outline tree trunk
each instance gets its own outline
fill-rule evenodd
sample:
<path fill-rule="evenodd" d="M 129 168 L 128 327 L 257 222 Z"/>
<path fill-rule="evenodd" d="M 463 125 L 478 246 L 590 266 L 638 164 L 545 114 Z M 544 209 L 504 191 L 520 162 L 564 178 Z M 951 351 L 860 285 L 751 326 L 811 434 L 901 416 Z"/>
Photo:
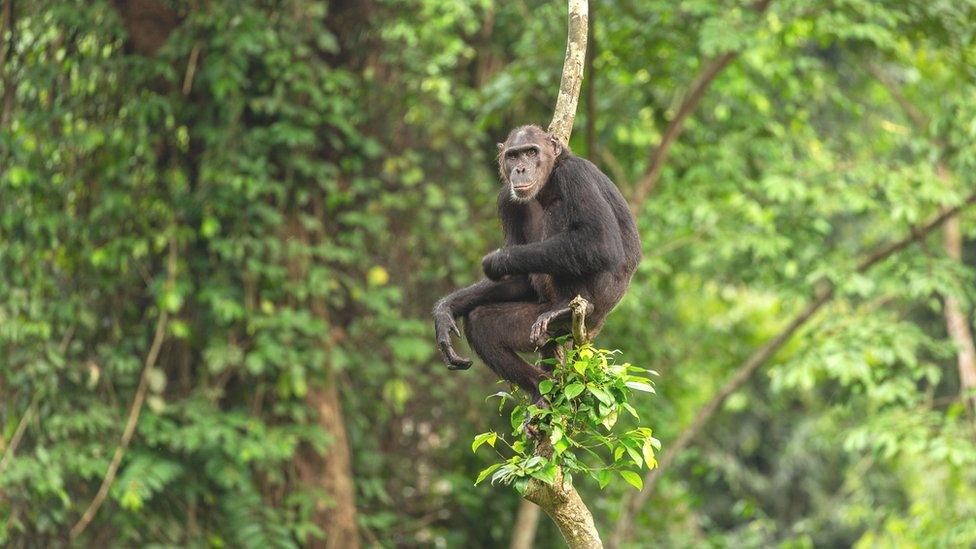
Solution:
<path fill-rule="evenodd" d="M 326 532 L 326 539 L 308 540 L 306 547 L 334 549 L 356 549 L 360 546 L 357 526 L 355 492 L 352 473 L 351 457 L 341 404 L 334 376 L 330 376 L 324 386 L 310 388 L 306 401 L 307 405 L 318 413 L 317 421 L 320 428 L 332 438 L 324 454 L 319 454 L 311 447 L 303 447 L 296 460 L 302 485 L 322 491 L 328 499 L 316 502 L 313 521 Z"/>
<path fill-rule="evenodd" d="M 960 390 L 970 414 L 976 414 L 976 346 L 974 342 L 968 316 L 964 311 L 962 304 L 954 296 L 946 295 L 944 301 L 944 311 L 948 332 L 957 349 L 957 361 L 960 383 Z M 957 261 L 962 261 L 962 239 L 959 219 L 956 214 L 946 221 L 943 231 L 943 244 L 947 256 Z"/>
<path fill-rule="evenodd" d="M 553 486 L 537 480 L 531 480 L 522 497 L 540 506 L 558 526 L 568 546 L 572 549 L 602 549 L 603 545 L 590 512 L 574 488 L 564 489 L 562 472 L 558 472 Z"/>
<path fill-rule="evenodd" d="M 551 485 L 535 479 L 531 480 L 522 496 L 527 500 L 537 505 L 545 511 L 556 524 L 570 549 L 602 549 L 603 545 L 591 513 L 573 486 L 565 487 L 561 470 L 557 470 L 554 483 Z M 574 345 L 580 345 L 589 341 L 588 333 L 585 326 L 585 314 L 590 305 L 584 298 L 578 296 L 569 304 L 572 311 L 572 331 Z M 547 440 L 536 446 L 535 454 L 550 458 L 553 451 Z"/>
<path fill-rule="evenodd" d="M 523 499 L 520 504 L 509 548 L 512 549 L 532 549 L 536 534 L 541 511 L 538 506 L 528 501 Z"/>

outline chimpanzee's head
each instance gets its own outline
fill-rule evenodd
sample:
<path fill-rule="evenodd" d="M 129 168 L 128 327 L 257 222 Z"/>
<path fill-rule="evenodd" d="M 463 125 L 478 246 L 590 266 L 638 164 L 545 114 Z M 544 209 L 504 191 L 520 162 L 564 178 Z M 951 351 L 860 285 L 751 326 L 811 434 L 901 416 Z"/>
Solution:
<path fill-rule="evenodd" d="M 511 132 L 504 143 L 498 143 L 499 154 L 498 159 L 501 178 L 508 185 L 511 198 L 516 201 L 525 202 L 532 200 L 545 185 L 558 159 L 568 151 L 557 138 L 534 125 L 519 126 Z"/>

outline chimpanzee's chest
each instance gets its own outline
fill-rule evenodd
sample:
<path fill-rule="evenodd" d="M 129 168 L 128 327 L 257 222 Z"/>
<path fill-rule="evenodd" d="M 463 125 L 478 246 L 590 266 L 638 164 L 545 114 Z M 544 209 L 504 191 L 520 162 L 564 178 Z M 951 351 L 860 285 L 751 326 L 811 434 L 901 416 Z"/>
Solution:
<path fill-rule="evenodd" d="M 567 224 L 557 204 L 550 204 L 548 208 L 544 208 L 534 201 L 527 229 L 526 240 L 530 243 L 544 240 L 567 229 Z M 530 275 L 531 284 L 537 293 L 546 301 L 553 301 L 560 299 L 552 276 L 548 274 L 537 273 Z"/>

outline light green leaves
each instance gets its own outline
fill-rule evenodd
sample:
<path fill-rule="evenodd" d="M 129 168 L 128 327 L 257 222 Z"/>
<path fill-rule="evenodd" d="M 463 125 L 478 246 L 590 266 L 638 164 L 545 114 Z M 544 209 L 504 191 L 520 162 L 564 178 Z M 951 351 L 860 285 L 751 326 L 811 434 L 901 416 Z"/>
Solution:
<path fill-rule="evenodd" d="M 497 433 L 493 432 L 488 432 L 477 435 L 473 441 L 471 446 L 472 452 L 476 452 L 479 447 L 486 443 L 493 448 L 497 439 Z"/>
<path fill-rule="evenodd" d="M 565 388 L 564 393 L 567 399 L 572 399 L 576 397 L 583 392 L 585 386 L 581 383 L 575 382 L 570 384 Z"/>
<path fill-rule="evenodd" d="M 634 472 L 626 470 L 622 470 L 618 472 L 622 478 L 629 484 L 634 487 L 638 490 L 642 490 L 643 486 L 643 481 L 640 475 Z"/>
<path fill-rule="evenodd" d="M 539 388 L 549 406 L 541 408 L 532 402 L 518 401 L 510 413 L 512 443 L 492 431 L 474 437 L 472 451 L 487 443 L 493 447 L 501 439 L 512 452 L 511 457 L 482 471 L 477 478 L 476 484 L 491 476 L 493 482 L 511 484 L 521 492 L 530 478 L 549 483 L 554 483 L 561 468 L 565 482 L 570 483 L 574 472 L 593 477 L 603 489 L 616 475 L 635 487 L 641 487 L 641 477 L 630 469 L 657 466 L 653 450 L 659 446 L 648 427 L 636 427 L 619 434 L 612 432 L 618 423 L 621 409 L 626 410 L 628 418 L 638 419 L 637 412 L 628 401 L 635 391 L 654 394 L 650 379 L 642 376 L 648 371 L 615 360 L 617 353 L 587 345 L 567 353 L 564 363 L 555 363 L 552 377 L 541 382 Z M 546 435 L 553 451 L 550 459 L 531 454 L 536 442 L 525 435 L 526 424 Z M 501 392 L 491 396 L 500 398 L 500 407 L 515 396 Z M 593 449 L 604 449 L 602 454 Z"/>

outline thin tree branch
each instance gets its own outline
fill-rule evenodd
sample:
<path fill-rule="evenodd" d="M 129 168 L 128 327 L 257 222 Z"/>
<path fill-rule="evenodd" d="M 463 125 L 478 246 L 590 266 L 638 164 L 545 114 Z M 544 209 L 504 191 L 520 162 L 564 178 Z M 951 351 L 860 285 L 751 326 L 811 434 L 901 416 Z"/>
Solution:
<path fill-rule="evenodd" d="M 559 91 L 552 121 L 549 126 L 548 131 L 560 139 L 563 143 L 568 144 L 576 114 L 583 74 L 587 38 L 588 0 L 568 0 L 568 28 L 567 45 Z"/>
<path fill-rule="evenodd" d="M 5 0 L 3 8 L 3 21 L 0 30 L 0 40 L 9 31 L 9 37 L 5 44 L 0 58 L 3 83 L 3 91 L 2 106 L 0 106 L 0 127 L 7 128 L 10 122 L 16 83 L 11 72 L 11 63 L 16 45 L 16 26 L 14 6 L 14 0 Z"/>
<path fill-rule="evenodd" d="M 869 62 L 865 64 L 865 68 L 876 80 L 882 84 L 908 117 L 915 125 L 919 131 L 924 132 L 928 126 L 928 121 L 924 115 L 905 97 L 900 88 L 889 75 L 885 73 L 882 69 L 873 63 Z"/>
<path fill-rule="evenodd" d="M 191 50 L 181 89 L 183 96 L 189 96 L 192 86 L 201 48 L 201 44 L 195 43 Z"/>
<path fill-rule="evenodd" d="M 39 395 L 39 391 L 35 391 L 27 409 L 21 419 L 7 447 L 4 452 L 2 460 L 0 460 L 0 474 L 4 471 L 18 448 L 27 426 L 33 418 L 35 413 Z"/>
<path fill-rule="evenodd" d="M 165 307 L 162 307 L 156 323 L 154 337 L 147 355 L 133 401 L 130 407 L 127 421 L 118 445 L 101 484 L 95 496 L 77 522 L 70 531 L 70 537 L 73 541 L 87 528 L 107 496 L 109 490 L 114 481 L 122 459 L 133 437 L 149 385 L 150 374 L 158 358 L 165 335 L 168 319 L 168 313 Z M 165 287 L 169 290 L 173 286 L 175 279 L 177 255 L 175 241 L 171 240 L 170 245 L 168 264 L 168 276 Z"/>
<path fill-rule="evenodd" d="M 597 143 L 595 143 L 594 151 L 596 156 L 611 173 L 614 181 L 619 188 L 629 188 L 628 177 L 622 164 L 618 158 L 611 152 L 607 148 L 603 147 Z"/>
<path fill-rule="evenodd" d="M 586 59 L 587 81 L 585 97 L 586 118 L 585 131 L 586 152 L 588 156 L 592 158 L 596 156 L 596 109 L 595 98 L 596 70 L 594 61 L 597 51 L 597 44 L 595 32 L 596 16 L 596 4 L 590 8 L 589 17 L 589 44 L 586 50 Z"/>
<path fill-rule="evenodd" d="M 637 180 L 630 202 L 632 208 L 635 212 L 639 210 L 646 199 L 655 189 L 659 181 L 662 170 L 671 148 L 683 131 L 686 120 L 696 108 L 717 76 L 740 55 L 738 50 L 719 55 L 706 62 L 692 84 L 681 103 L 675 116 L 666 127 L 660 143 L 650 154 L 648 165 L 641 177 Z M 757 13 L 762 14 L 767 10 L 772 0 L 762 0 L 752 7 Z"/>
<path fill-rule="evenodd" d="M 827 282 L 816 297 L 774 337 L 759 348 L 738 367 L 733 375 L 712 399 L 700 410 L 691 424 L 672 442 L 667 445 L 656 469 L 650 471 L 645 475 L 643 488 L 637 495 L 626 498 L 610 546 L 618 547 L 630 537 L 633 519 L 639 509 L 647 502 L 661 477 L 680 453 L 690 445 L 722 406 L 728 397 L 743 386 L 771 357 L 835 295 L 835 287 Z M 923 238 L 942 225 L 961 210 L 976 204 L 976 193 L 956 206 L 947 208 L 923 224 L 910 229 L 905 237 L 880 247 L 857 265 L 855 272 L 863 273 L 884 260 Z"/>
<path fill-rule="evenodd" d="M 976 418 L 976 348 L 968 317 L 958 299 L 950 295 L 944 295 L 944 314 L 948 333 L 957 348 L 957 366 L 960 382 L 960 393 L 971 417 Z M 871 63 L 867 63 L 864 68 L 882 84 L 922 135 L 926 134 L 929 123 L 925 115 L 906 98 L 898 84 L 879 67 Z M 958 216 L 954 215 L 946 220 L 943 235 L 943 248 L 949 258 L 962 263 L 962 236 Z M 936 167 L 937 176 L 944 181 L 950 179 L 950 172 L 944 160 L 940 160 Z M 946 140 L 935 137 L 932 142 L 940 149 L 941 156 L 945 158 L 949 152 Z"/>

